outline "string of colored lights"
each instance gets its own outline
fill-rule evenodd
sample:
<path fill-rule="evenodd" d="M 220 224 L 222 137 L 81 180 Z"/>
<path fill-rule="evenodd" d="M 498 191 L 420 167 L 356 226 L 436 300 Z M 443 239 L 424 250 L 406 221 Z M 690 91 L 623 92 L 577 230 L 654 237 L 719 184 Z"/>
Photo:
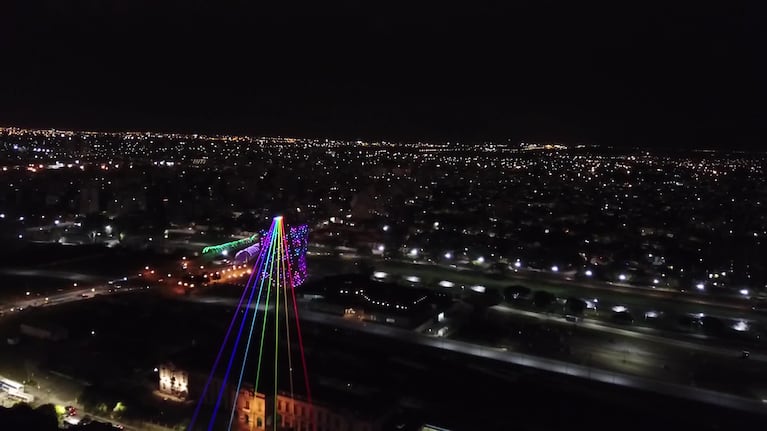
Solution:
<path fill-rule="evenodd" d="M 307 224 L 291 227 L 289 231 L 290 246 L 289 251 L 291 255 L 291 259 L 295 266 L 295 270 L 292 274 L 292 278 L 293 286 L 299 286 L 306 280 L 307 274 L 306 256 L 308 247 L 308 236 L 309 228 Z"/>
<path fill-rule="evenodd" d="M 237 400 L 238 400 L 250 347 L 253 333 L 258 314 L 258 308 L 261 301 L 262 294 L 265 281 L 265 277 L 260 276 L 259 290 L 251 323 L 248 338 L 241 368 L 235 393 L 235 396 L 230 415 L 227 429 L 231 429 L 236 412 Z M 279 239 L 277 238 L 270 232 L 270 242 L 267 254 L 267 259 L 269 262 L 269 273 L 271 273 L 271 267 L 275 261 L 271 258 L 274 251 L 274 245 L 278 243 Z M 263 267 L 259 267 L 258 271 L 261 275 Z M 267 310 L 264 311 L 264 315 L 267 311 Z"/>
<path fill-rule="evenodd" d="M 250 288 L 250 294 L 243 318 L 241 321 L 238 332 L 237 337 L 234 342 L 234 346 L 232 351 L 217 398 L 216 402 L 208 428 L 208 431 L 212 430 L 214 426 L 216 417 L 219 410 L 220 404 L 226 389 L 226 385 L 237 351 L 237 349 L 242 338 L 242 333 L 247 319 L 247 315 L 251 305 L 255 291 L 255 285 Z M 274 229 L 275 222 L 273 221 L 270 231 Z M 246 290 L 250 287 L 246 285 Z"/>
<path fill-rule="evenodd" d="M 236 308 L 232 318 L 214 362 L 211 372 L 206 380 L 204 387 L 195 409 L 189 425 L 189 430 L 192 430 L 199 414 L 204 400 L 223 354 L 230 337 L 232 330 L 236 323 L 238 315 L 248 291 L 248 287 L 257 273 L 253 271 L 250 276 Z M 264 258 L 261 252 L 255 266 L 258 266 L 260 261 Z"/>
<path fill-rule="evenodd" d="M 237 248 L 246 245 L 254 243 L 257 241 L 257 235 L 252 235 L 250 237 L 221 244 L 217 245 L 204 247 L 201 254 L 215 253 L 219 253 L 225 250 L 233 248 Z"/>

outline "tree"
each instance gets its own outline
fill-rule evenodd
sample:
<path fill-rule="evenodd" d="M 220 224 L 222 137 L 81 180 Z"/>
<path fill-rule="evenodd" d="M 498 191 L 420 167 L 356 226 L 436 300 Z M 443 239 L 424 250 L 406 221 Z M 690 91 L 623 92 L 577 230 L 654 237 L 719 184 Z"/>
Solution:
<path fill-rule="evenodd" d="M 533 297 L 533 303 L 535 307 L 540 308 L 546 308 L 550 306 L 554 303 L 556 299 L 555 295 L 549 292 L 545 291 L 536 291 Z"/>
<path fill-rule="evenodd" d="M 705 332 L 713 334 L 718 334 L 723 332 L 725 328 L 725 323 L 720 319 L 715 317 L 709 316 L 703 316 L 700 320 L 702 328 Z"/>
<path fill-rule="evenodd" d="M 42 405 L 35 409 L 35 413 L 39 416 L 41 426 L 45 428 L 53 427 L 57 427 L 58 423 L 58 416 L 54 405 L 49 403 Z"/>
<path fill-rule="evenodd" d="M 529 296 L 532 291 L 528 288 L 524 286 L 518 285 L 512 285 L 505 288 L 503 292 L 504 299 L 508 302 L 512 302 L 513 300 L 522 299 Z"/>
<path fill-rule="evenodd" d="M 627 311 L 619 311 L 621 312 L 617 312 L 613 313 L 612 319 L 616 322 L 618 323 L 625 324 L 631 324 L 633 321 L 633 316 Z"/>
<path fill-rule="evenodd" d="M 122 402 L 118 401 L 112 411 L 114 417 L 120 417 L 124 415 L 126 410 L 126 407 Z"/>
<path fill-rule="evenodd" d="M 17 430 L 54 431 L 58 430 L 58 418 L 54 406 L 49 404 L 44 405 L 34 410 L 27 403 L 21 403 L 9 408 L 4 408 L 0 407 L 0 427 L 4 430 Z"/>
<path fill-rule="evenodd" d="M 372 277 L 372 276 L 374 272 L 374 268 L 370 261 L 366 260 L 361 260 L 356 263 L 358 273 L 365 276 L 366 277 Z"/>
<path fill-rule="evenodd" d="M 504 299 L 498 289 L 488 288 L 483 292 L 478 292 L 470 291 L 466 297 L 466 301 L 474 306 L 479 310 L 497 305 Z"/>
<path fill-rule="evenodd" d="M 579 298 L 571 297 L 566 300 L 566 309 L 569 314 L 580 315 L 585 311 L 587 305 L 585 301 Z"/>

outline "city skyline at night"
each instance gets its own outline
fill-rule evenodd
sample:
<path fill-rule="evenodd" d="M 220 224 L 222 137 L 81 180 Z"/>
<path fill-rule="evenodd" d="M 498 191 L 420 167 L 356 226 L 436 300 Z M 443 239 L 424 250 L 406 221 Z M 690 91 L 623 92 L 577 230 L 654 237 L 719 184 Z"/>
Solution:
<path fill-rule="evenodd" d="M 756 3 L 613 2 L 608 4 L 531 0 L 508 2 L 274 2 L 191 0 L 25 0 L 0 3 L 0 431 L 337 431 L 758 430 L 767 418 L 767 126 L 766 7 Z"/>

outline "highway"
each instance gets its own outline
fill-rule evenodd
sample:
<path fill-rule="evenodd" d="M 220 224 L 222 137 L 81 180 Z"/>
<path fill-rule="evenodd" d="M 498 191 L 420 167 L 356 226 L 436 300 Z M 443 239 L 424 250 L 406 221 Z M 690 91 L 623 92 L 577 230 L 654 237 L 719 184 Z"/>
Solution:
<path fill-rule="evenodd" d="M 453 352 L 473 357 L 489 359 L 503 363 L 533 368 L 539 370 L 668 395 L 729 408 L 767 414 L 767 402 L 711 390 L 600 369 L 548 358 L 483 346 L 464 341 L 427 336 L 408 330 L 311 311 L 303 304 L 301 314 L 303 320 L 395 339 L 401 342 Z M 588 319 L 578 324 L 583 328 L 604 333 L 688 348 L 692 350 L 721 355 L 738 355 L 737 350 L 663 337 L 659 334 L 618 328 Z M 95 295 L 109 294 L 110 284 L 100 284 L 51 294 L 44 298 L 38 296 L 21 299 L 0 307 L 0 312 L 11 312 L 31 306 L 49 306 L 89 299 Z M 546 319 L 563 324 L 561 318 L 502 306 L 493 308 L 506 313 Z M 224 306 L 236 306 L 236 300 L 229 298 L 203 297 L 189 296 L 180 299 Z M 670 293 L 642 290 L 638 291 L 633 287 L 594 287 L 594 289 L 608 290 L 614 293 L 612 289 L 630 290 L 629 294 L 653 297 Z M 767 355 L 753 352 L 752 359 L 767 363 Z M 439 270 L 442 279 L 449 279 L 451 274 L 439 266 L 430 270 Z M 124 287 L 120 289 L 113 289 L 113 294 L 144 289 Z M 683 298 L 662 296 L 667 300 L 690 302 Z M 584 283 L 556 280 L 563 284 L 571 283 L 584 288 Z M 513 280 L 505 279 L 502 284 L 513 284 Z M 522 279 L 535 279 L 516 275 L 512 276 Z M 693 304 L 698 298 L 692 298 Z"/>
<path fill-rule="evenodd" d="M 453 352 L 469 356 L 493 360 L 504 363 L 570 376 L 636 389 L 647 391 L 738 410 L 767 414 L 767 402 L 711 390 L 620 373 L 608 371 L 562 361 L 494 348 L 457 340 L 427 336 L 408 330 L 381 324 L 362 322 L 358 320 L 312 311 L 302 305 L 300 313 L 302 320 L 395 339 L 401 342 Z M 230 298 L 203 298 L 187 297 L 183 300 L 228 306 L 236 306 L 237 300 Z"/>
<path fill-rule="evenodd" d="M 740 356 L 742 351 L 736 349 L 693 342 L 661 336 L 659 331 L 649 328 L 634 327 L 630 330 L 607 325 L 595 319 L 584 318 L 575 325 L 579 327 L 608 334 L 643 340 L 675 347 L 683 347 L 687 349 L 713 354 L 732 357 Z M 534 318 L 570 326 L 574 324 L 563 317 L 551 314 L 539 313 L 517 309 L 503 305 L 498 305 L 490 308 L 505 313 Z M 767 354 L 751 352 L 748 359 L 767 363 Z"/>
<path fill-rule="evenodd" d="M 114 287 L 108 284 L 100 284 L 98 285 L 90 285 L 86 287 L 76 288 L 69 288 L 62 292 L 52 293 L 46 296 L 38 295 L 29 295 L 28 297 L 7 303 L 0 303 L 0 314 L 18 312 L 30 307 L 44 307 L 68 303 L 92 298 L 97 295 L 119 294 L 124 293 L 143 290 L 142 288 L 132 287 Z M 118 281 L 123 281 L 126 279 L 121 279 Z"/>
<path fill-rule="evenodd" d="M 487 273 L 477 270 L 461 268 L 456 266 L 425 262 L 417 262 L 402 260 L 389 260 L 377 259 L 373 261 L 377 270 L 399 274 L 412 274 L 420 272 L 431 273 L 432 277 L 451 281 L 451 276 L 458 279 L 466 278 L 466 282 L 476 282 L 478 278 L 486 279 L 488 285 L 506 286 L 518 283 L 527 284 L 532 282 L 534 286 L 540 284 L 581 289 L 591 291 L 590 295 L 608 294 L 612 295 L 619 294 L 647 298 L 657 302 L 658 300 L 720 308 L 726 310 L 752 313 L 752 304 L 748 297 L 742 296 L 719 296 L 713 297 L 704 292 L 689 291 L 681 292 L 675 289 L 660 287 L 632 285 L 615 282 L 604 282 L 596 280 L 584 279 L 574 280 L 572 276 L 562 273 L 551 273 L 543 271 L 520 269 L 505 272 L 501 281 L 489 277 Z M 432 271 L 439 271 L 439 276 L 434 275 Z"/>

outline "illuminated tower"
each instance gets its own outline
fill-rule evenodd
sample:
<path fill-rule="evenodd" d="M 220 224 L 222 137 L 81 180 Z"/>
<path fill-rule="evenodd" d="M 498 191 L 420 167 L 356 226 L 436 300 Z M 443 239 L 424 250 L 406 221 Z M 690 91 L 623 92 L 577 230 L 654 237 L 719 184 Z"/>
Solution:
<path fill-rule="evenodd" d="M 277 400 L 302 400 L 308 413 L 299 426 L 316 428 L 297 305 L 294 287 L 305 279 L 306 226 L 286 228 L 282 217 L 275 217 L 270 228 L 262 238 L 250 277 L 245 286 L 190 422 L 189 430 L 202 429 L 209 431 L 226 429 L 275 430 L 283 429 L 284 418 L 280 417 Z M 216 403 L 210 414 L 201 414 L 203 401 L 211 390 L 215 392 Z M 244 411 L 240 397 L 250 394 Z M 202 424 L 206 420 L 206 428 L 194 428 Z M 231 394 L 234 402 L 225 401 Z M 214 380 L 222 382 L 211 385 Z M 300 370 L 294 374 L 294 367 Z M 254 413 L 251 409 L 261 409 Z"/>

